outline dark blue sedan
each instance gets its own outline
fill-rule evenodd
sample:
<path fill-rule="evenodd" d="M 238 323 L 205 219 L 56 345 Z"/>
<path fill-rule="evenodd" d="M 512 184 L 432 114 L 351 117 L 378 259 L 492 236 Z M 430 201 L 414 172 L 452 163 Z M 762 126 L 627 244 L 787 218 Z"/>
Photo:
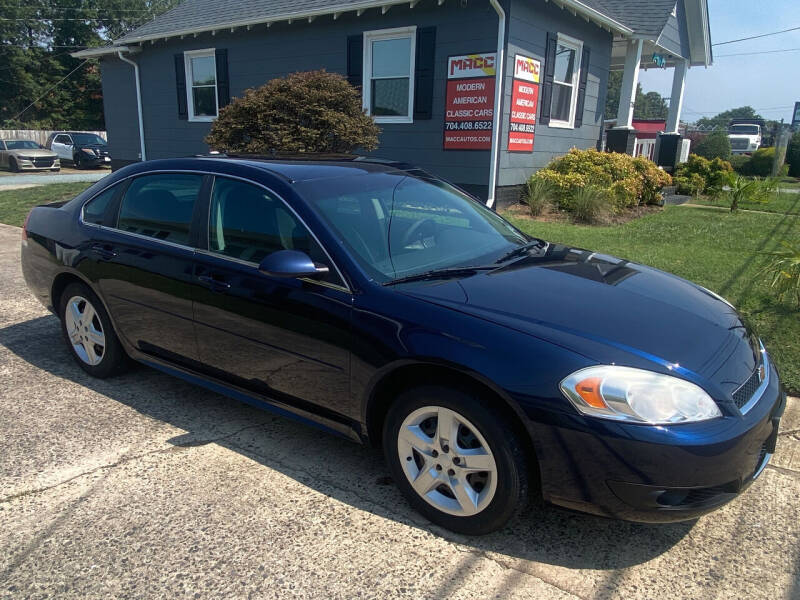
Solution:
<path fill-rule="evenodd" d="M 251 158 L 209 157 L 141 163 L 116 171 L 69 202 L 34 208 L 23 229 L 22 266 L 30 290 L 61 319 L 63 336 L 79 366 L 96 377 L 111 377 L 133 359 L 222 393 L 291 416 L 352 440 L 381 445 L 395 482 L 411 504 L 433 522 L 466 534 L 482 534 L 503 526 L 535 490 L 548 502 L 577 510 L 639 521 L 673 521 L 696 517 L 734 498 L 760 474 L 773 454 L 786 397 L 765 348 L 728 302 L 706 289 L 663 272 L 606 255 L 530 238 L 454 186 L 407 165 L 369 160 L 260 160 Z"/>

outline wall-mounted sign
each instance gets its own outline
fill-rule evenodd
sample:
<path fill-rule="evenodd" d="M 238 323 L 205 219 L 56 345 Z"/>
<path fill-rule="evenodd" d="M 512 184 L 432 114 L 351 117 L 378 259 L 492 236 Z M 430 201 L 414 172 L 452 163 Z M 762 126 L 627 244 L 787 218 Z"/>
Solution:
<path fill-rule="evenodd" d="M 653 53 L 652 58 L 652 62 L 657 65 L 657 66 L 662 68 L 666 67 L 666 59 L 664 56 L 657 53 Z"/>
<path fill-rule="evenodd" d="M 449 57 L 444 126 L 443 150 L 487 150 L 491 149 L 492 127 L 494 111 L 495 63 L 496 53 L 479 53 Z"/>
<path fill-rule="evenodd" d="M 514 79 L 513 77 L 508 142 L 508 152 L 533 152 L 536 117 L 538 104 L 541 63 L 536 59 L 516 54 L 514 61 Z"/>

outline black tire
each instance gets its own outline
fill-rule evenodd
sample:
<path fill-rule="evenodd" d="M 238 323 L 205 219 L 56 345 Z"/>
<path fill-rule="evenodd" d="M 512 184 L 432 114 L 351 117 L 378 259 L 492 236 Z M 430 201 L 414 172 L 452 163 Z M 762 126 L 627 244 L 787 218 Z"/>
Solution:
<path fill-rule="evenodd" d="M 73 157 L 73 164 L 74 168 L 79 170 L 83 168 L 83 164 L 81 159 L 80 154 L 75 154 Z"/>
<path fill-rule="evenodd" d="M 434 523 L 450 530 L 467 535 L 482 535 L 500 529 L 527 504 L 529 489 L 529 459 L 511 424 L 485 399 L 478 395 L 464 390 L 432 385 L 413 388 L 400 394 L 390 408 L 384 423 L 383 436 L 383 448 L 393 479 L 412 507 Z M 442 407 L 452 410 L 475 426 L 488 445 L 496 465 L 496 488 L 489 502 L 479 513 L 467 516 L 450 514 L 439 509 L 415 491 L 404 469 L 398 446 L 398 435 L 405 419 L 418 410 L 428 406 Z M 450 454 L 456 454 L 459 450 L 450 450 Z"/>
<path fill-rule="evenodd" d="M 12 172 L 19 172 L 20 170 L 19 166 L 16 160 L 12 157 L 10 157 L 9 160 L 9 170 Z"/>
<path fill-rule="evenodd" d="M 124 371 L 128 365 L 128 360 L 124 350 L 114 330 L 108 315 L 101 301 L 87 285 L 78 282 L 69 284 L 63 291 L 58 302 L 58 315 L 60 319 L 62 334 L 68 349 L 73 358 L 82 369 L 92 376 L 103 379 L 116 375 Z M 105 342 L 99 361 L 95 364 L 89 364 L 79 354 L 74 345 L 67 328 L 68 318 L 66 314 L 70 300 L 77 297 L 85 299 L 94 309 L 97 318 L 101 324 Z"/>

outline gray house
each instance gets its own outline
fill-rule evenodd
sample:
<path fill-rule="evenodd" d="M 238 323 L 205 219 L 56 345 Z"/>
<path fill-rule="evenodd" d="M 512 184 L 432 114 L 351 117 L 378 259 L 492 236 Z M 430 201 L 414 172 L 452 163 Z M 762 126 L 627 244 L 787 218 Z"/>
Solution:
<path fill-rule="evenodd" d="M 712 63 L 706 0 L 232 0 L 188 0 L 108 46 L 74 53 L 75 57 L 100 58 L 107 131 L 115 168 L 138 160 L 174 157 L 208 152 L 204 139 L 220 109 L 246 89 L 292 72 L 322 68 L 342 74 L 361 89 L 365 109 L 382 127 L 378 156 L 414 163 L 487 199 L 489 205 L 517 196 L 519 187 L 530 174 L 570 148 L 597 147 L 602 132 L 606 85 L 610 69 L 625 70 L 616 128 L 606 137 L 609 149 L 633 151 L 632 106 L 640 67 L 674 68 L 674 83 L 665 139 L 677 136 L 686 69 Z"/>

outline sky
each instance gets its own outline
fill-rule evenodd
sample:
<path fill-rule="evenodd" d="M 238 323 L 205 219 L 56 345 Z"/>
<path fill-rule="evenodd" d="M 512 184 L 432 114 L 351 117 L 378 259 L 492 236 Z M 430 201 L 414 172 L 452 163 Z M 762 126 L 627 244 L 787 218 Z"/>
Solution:
<path fill-rule="evenodd" d="M 800 101 L 800 30 L 743 42 L 713 46 L 714 61 L 711 67 L 694 67 L 689 69 L 685 86 L 682 121 L 694 121 L 703 116 L 713 116 L 727 109 L 749 105 L 766 118 L 791 122 L 792 109 L 796 101 Z M 712 44 L 726 41 L 800 26 L 800 2 L 796 0 L 708 0 L 709 8 Z M 671 93 L 673 69 L 650 69 L 640 71 L 640 82 L 645 92 L 655 90 L 667 98 Z M 765 54 L 724 56 L 730 54 L 749 53 L 792 48 L 796 51 Z"/>

